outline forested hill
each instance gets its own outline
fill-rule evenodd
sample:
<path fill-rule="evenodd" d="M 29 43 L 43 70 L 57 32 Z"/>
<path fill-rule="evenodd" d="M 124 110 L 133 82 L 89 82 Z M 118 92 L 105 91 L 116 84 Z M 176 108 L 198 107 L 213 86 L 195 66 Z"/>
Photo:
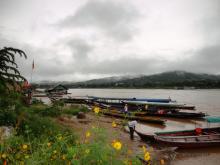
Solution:
<path fill-rule="evenodd" d="M 191 73 L 182 71 L 174 71 L 170 72 L 166 72 L 158 74 L 151 75 L 145 76 L 147 75 L 142 75 L 134 77 L 113 77 L 98 79 L 91 80 L 82 82 L 72 83 L 66 83 L 66 87 L 67 86 L 71 88 L 175 88 L 179 89 L 186 88 L 220 88 L 220 76 L 218 75 L 202 74 Z"/>

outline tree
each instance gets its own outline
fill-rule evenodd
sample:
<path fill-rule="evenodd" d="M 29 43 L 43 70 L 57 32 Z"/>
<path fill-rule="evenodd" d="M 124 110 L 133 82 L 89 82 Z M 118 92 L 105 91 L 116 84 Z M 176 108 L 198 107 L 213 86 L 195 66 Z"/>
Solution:
<path fill-rule="evenodd" d="M 18 81 L 22 81 L 26 80 L 20 73 L 18 69 L 17 70 L 18 66 L 15 61 L 15 55 L 18 54 L 21 56 L 19 57 L 23 57 L 26 59 L 27 57 L 24 51 L 22 51 L 22 50 L 9 47 L 5 47 L 2 49 L 0 49 L 0 85 L 6 87 L 9 85 L 10 85 L 14 86 Z"/>

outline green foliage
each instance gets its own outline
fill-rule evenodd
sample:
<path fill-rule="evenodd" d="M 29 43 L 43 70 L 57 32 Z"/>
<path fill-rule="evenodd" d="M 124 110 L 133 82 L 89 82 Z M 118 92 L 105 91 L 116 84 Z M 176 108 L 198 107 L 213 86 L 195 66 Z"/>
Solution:
<path fill-rule="evenodd" d="M 17 117 L 20 113 L 22 109 L 23 105 L 21 101 L 21 95 L 19 93 L 13 92 L 7 93 L 9 92 L 5 92 L 3 96 L 2 92 L 0 95 L 0 125 L 11 126 L 15 126 L 17 118 Z"/>
<path fill-rule="evenodd" d="M 62 114 L 75 115 L 76 115 L 80 112 L 88 112 L 88 109 L 85 107 L 80 106 L 82 107 L 77 107 L 71 106 L 69 107 L 63 108 L 62 110 Z"/>
<path fill-rule="evenodd" d="M 44 104 L 43 101 L 35 98 L 32 98 L 32 103 L 30 104 L 35 105 L 43 105 Z"/>
<path fill-rule="evenodd" d="M 7 47 L 2 48 L 4 49 L 0 49 L 0 84 L 1 84 L 6 88 L 9 84 L 13 86 L 15 86 L 15 82 L 17 84 L 16 82 L 21 80 L 25 80 L 25 79 L 20 73 L 17 68 L 18 68 L 17 64 L 15 62 L 15 54 L 19 54 L 22 58 L 23 55 L 26 59 L 27 58 L 26 53 L 21 50 L 13 48 Z"/>
<path fill-rule="evenodd" d="M 17 117 L 16 113 L 12 110 L 10 111 L 4 109 L 0 109 L 0 126 L 15 126 Z"/>
<path fill-rule="evenodd" d="M 31 135 L 31 131 L 27 131 L 28 138 L 22 134 L 15 136 L 13 136 L 0 144 L 0 154 L 5 156 L 4 158 L 2 157 L 1 161 L 6 160 L 8 164 L 47 164 L 68 164 L 74 165 L 78 164 L 81 165 L 83 164 L 94 165 L 98 164 L 103 165 L 109 165 L 114 164 L 119 165 L 123 165 L 126 159 L 120 156 L 127 154 L 126 150 L 115 150 L 108 141 L 107 135 L 103 129 L 97 128 L 90 129 L 91 137 L 87 137 L 81 138 L 81 141 L 77 141 L 76 138 L 71 131 L 63 131 L 58 129 L 54 130 L 53 134 L 48 135 L 47 131 L 49 131 L 54 128 L 47 124 L 46 131 L 41 132 L 41 137 Z M 141 164 L 139 160 L 131 157 L 129 160 L 135 165 L 139 165 Z M 47 121 L 52 123 L 50 124 L 57 125 L 50 120 Z M 29 125 L 27 129 L 31 129 L 33 127 Z M 35 123 L 40 124 L 39 121 Z"/>
<path fill-rule="evenodd" d="M 48 107 L 44 109 L 40 112 L 39 111 L 39 115 L 44 116 L 56 117 L 61 115 L 61 111 L 58 107 L 50 106 L 52 107 Z"/>
<path fill-rule="evenodd" d="M 36 114 L 30 114 L 26 113 L 23 120 L 22 121 L 17 129 L 17 133 L 18 135 L 22 135 L 25 137 L 42 137 L 42 135 L 48 135 L 48 136 L 56 134 L 58 132 L 62 131 L 62 130 L 61 126 L 54 123 L 51 119 L 46 117 L 42 117 Z"/>

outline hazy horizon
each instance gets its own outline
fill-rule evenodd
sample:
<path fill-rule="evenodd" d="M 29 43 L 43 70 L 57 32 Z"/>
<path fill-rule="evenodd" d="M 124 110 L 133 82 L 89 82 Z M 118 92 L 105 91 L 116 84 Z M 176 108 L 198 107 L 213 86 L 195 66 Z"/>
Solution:
<path fill-rule="evenodd" d="M 72 82 L 74 83 L 88 81 L 93 80 L 106 79 L 110 78 L 108 79 L 115 78 L 132 78 L 144 76 L 151 76 L 165 73 L 172 72 L 183 72 L 187 73 L 200 74 L 206 74 L 208 73 L 204 73 L 198 72 L 199 73 L 192 72 L 188 72 L 181 70 L 172 70 L 174 71 L 169 71 L 156 73 L 152 74 L 141 74 L 137 75 L 139 74 L 133 75 L 124 75 L 112 76 L 97 78 L 88 79 L 76 81 L 70 80 L 64 81 L 60 80 L 62 81 L 50 80 L 46 80 L 34 81 L 34 83 L 59 83 L 59 82 L 72 83 Z M 220 76 L 220 74 L 207 74 L 209 75 Z"/>

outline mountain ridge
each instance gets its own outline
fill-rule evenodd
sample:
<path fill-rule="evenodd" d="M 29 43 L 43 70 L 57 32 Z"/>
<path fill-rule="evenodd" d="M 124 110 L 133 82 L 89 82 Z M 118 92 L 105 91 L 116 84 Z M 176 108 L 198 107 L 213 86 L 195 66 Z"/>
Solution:
<path fill-rule="evenodd" d="M 68 87 L 73 88 L 166 88 L 185 87 L 206 88 L 220 88 L 220 75 L 215 75 L 203 73 L 194 73 L 183 71 L 167 71 L 169 72 L 157 73 L 159 74 L 145 75 L 140 75 L 128 76 L 130 75 L 122 76 L 115 76 L 98 79 L 94 79 L 80 82 L 68 82 L 62 84 L 64 84 Z"/>

